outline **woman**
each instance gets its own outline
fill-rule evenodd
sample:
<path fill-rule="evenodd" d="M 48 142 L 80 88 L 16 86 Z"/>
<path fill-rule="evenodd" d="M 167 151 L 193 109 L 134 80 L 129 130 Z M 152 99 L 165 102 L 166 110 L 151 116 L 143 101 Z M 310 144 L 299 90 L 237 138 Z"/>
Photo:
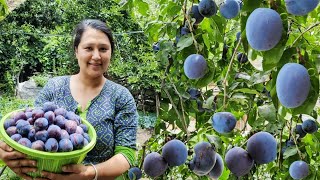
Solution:
<path fill-rule="evenodd" d="M 46 102 L 51 101 L 55 103 L 60 107 L 63 107 L 69 111 L 74 111 L 82 117 L 87 119 L 96 129 L 98 139 L 95 147 L 87 155 L 84 163 L 94 163 L 90 165 L 77 164 L 79 165 L 68 165 L 63 168 L 64 174 L 57 174 L 46 172 L 42 173 L 44 179 L 66 179 L 70 180 L 74 179 L 78 180 L 99 179 L 113 179 L 127 171 L 134 162 L 137 121 L 138 117 L 134 100 L 131 94 L 126 88 L 107 79 L 103 75 L 108 69 L 114 48 L 114 42 L 111 31 L 104 22 L 98 20 L 88 19 L 78 24 L 74 32 L 73 46 L 80 70 L 77 74 L 69 76 L 64 76 L 52 78 L 43 89 L 35 102 L 35 106 L 41 106 Z M 25 155 L 11 149 L 5 143 L 0 142 L 0 157 L 12 170 L 25 179 L 33 179 L 25 174 L 31 171 L 36 171 L 35 166 L 35 161 L 24 159 Z"/>

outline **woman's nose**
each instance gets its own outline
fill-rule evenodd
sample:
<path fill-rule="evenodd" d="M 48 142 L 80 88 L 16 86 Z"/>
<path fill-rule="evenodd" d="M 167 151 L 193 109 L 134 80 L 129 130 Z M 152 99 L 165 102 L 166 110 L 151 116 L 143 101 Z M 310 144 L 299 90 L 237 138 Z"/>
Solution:
<path fill-rule="evenodd" d="M 94 50 L 93 52 L 92 59 L 96 60 L 97 58 L 97 60 L 101 59 L 101 58 L 100 54 L 98 50 Z"/>

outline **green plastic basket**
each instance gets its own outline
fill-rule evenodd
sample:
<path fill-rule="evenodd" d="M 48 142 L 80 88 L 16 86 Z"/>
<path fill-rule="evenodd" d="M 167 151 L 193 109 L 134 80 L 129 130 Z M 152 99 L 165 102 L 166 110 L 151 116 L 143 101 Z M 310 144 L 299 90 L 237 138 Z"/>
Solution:
<path fill-rule="evenodd" d="M 7 144 L 16 150 L 22 153 L 27 154 L 29 159 L 37 160 L 37 165 L 38 171 L 29 173 L 28 174 L 33 177 L 41 177 L 40 172 L 43 171 L 47 171 L 57 173 L 62 173 L 62 166 L 69 164 L 80 164 L 84 159 L 89 151 L 95 146 L 97 137 L 96 132 L 92 125 L 86 120 L 82 119 L 82 123 L 88 126 L 88 133 L 91 139 L 90 143 L 81 149 L 68 152 L 46 152 L 32 149 L 24 146 L 18 143 L 9 137 L 6 132 L 4 128 L 4 121 L 9 118 L 11 114 L 17 111 L 23 111 L 20 109 L 7 114 L 1 119 L 0 124 L 0 138 L 4 140 Z"/>

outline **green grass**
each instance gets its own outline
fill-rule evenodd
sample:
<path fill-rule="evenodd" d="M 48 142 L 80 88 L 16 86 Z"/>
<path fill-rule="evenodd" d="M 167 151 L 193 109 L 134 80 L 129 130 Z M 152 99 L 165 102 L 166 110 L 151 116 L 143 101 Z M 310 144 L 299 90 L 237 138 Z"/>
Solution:
<path fill-rule="evenodd" d="M 29 106 L 32 107 L 33 105 L 34 99 L 22 100 L 24 99 L 18 99 L 14 97 L 0 97 L 0 119 L 5 115 L 10 112 L 14 110 L 21 109 L 25 108 Z"/>

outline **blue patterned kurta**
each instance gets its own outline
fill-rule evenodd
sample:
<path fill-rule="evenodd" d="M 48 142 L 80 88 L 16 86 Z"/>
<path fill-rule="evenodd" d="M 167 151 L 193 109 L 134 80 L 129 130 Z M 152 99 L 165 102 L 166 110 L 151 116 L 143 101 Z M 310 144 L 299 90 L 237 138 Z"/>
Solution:
<path fill-rule="evenodd" d="M 95 146 L 87 155 L 85 162 L 99 163 L 105 161 L 114 155 L 115 146 L 121 146 L 136 149 L 136 136 L 138 116 L 134 99 L 128 89 L 120 85 L 109 80 L 107 80 L 98 96 L 93 99 L 89 105 L 87 111 L 86 118 L 94 127 L 97 133 L 97 142 Z M 38 96 L 35 102 L 35 106 L 38 107 L 42 106 L 44 102 L 51 101 L 55 103 L 60 107 L 62 107 L 69 111 L 77 112 L 78 104 L 72 97 L 70 89 L 70 76 L 61 76 L 59 77 L 55 77 L 49 80 Z"/>

